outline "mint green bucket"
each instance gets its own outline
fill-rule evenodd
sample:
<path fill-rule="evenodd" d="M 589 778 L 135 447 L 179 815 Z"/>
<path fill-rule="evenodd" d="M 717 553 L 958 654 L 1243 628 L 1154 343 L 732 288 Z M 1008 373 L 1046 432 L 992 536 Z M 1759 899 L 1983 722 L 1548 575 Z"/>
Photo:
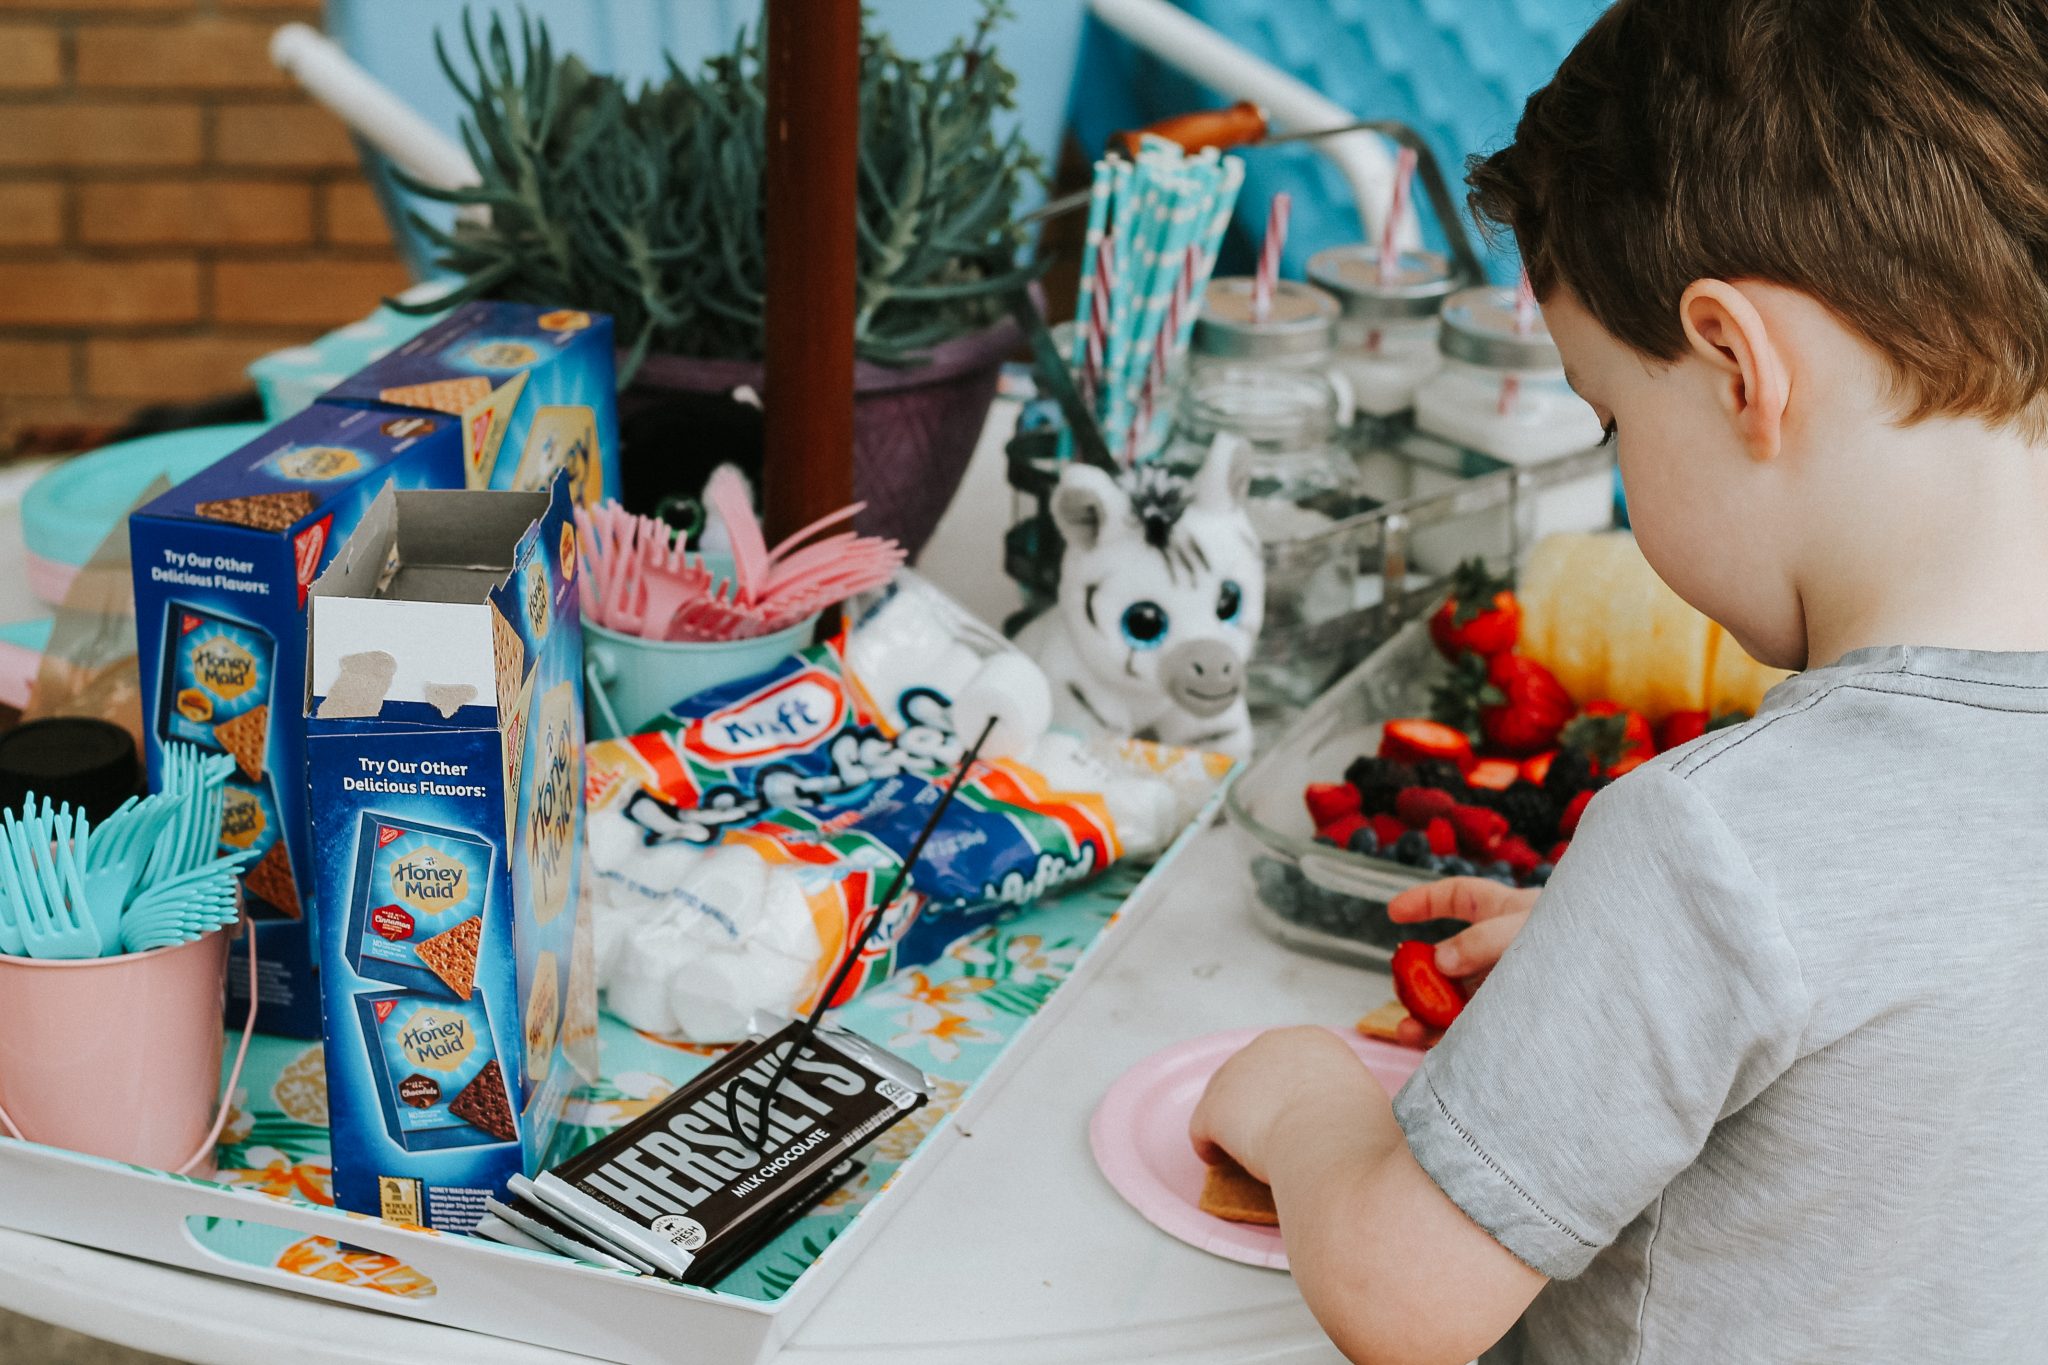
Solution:
<path fill-rule="evenodd" d="M 592 738 L 605 739 L 635 734 L 680 701 L 706 689 L 761 673 L 808 645 L 817 619 L 816 613 L 800 623 L 770 635 L 735 641 L 703 642 L 652 641 L 614 631 L 584 620 L 583 630 L 586 689 Z"/>

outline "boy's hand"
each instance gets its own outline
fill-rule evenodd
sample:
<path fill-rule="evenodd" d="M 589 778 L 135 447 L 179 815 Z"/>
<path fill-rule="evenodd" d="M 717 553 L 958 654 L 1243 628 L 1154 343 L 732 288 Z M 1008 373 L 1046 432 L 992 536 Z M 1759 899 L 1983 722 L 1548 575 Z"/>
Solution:
<path fill-rule="evenodd" d="M 1304 1026 L 1269 1030 L 1231 1057 L 1213 1076 L 1190 1121 L 1190 1136 L 1199 1157 L 1213 1164 L 1225 1153 L 1252 1175 L 1269 1183 L 1270 1138 L 1276 1119 L 1289 1110 L 1306 1105 L 1350 1107 L 1380 1093 L 1349 1046 L 1326 1028 Z"/>
<path fill-rule="evenodd" d="M 1446 975 L 1463 983 L 1468 993 L 1481 984 L 1525 922 L 1540 892 L 1535 889 L 1516 889 L 1486 878 L 1454 877 L 1415 887 L 1398 895 L 1388 905 L 1389 918 L 1397 923 L 1418 923 L 1441 919 L 1458 919 L 1472 925 L 1436 946 L 1436 966 Z M 1431 1044 L 1442 1035 L 1411 1018 L 1399 1024 L 1400 1040 L 1412 1046 Z"/>

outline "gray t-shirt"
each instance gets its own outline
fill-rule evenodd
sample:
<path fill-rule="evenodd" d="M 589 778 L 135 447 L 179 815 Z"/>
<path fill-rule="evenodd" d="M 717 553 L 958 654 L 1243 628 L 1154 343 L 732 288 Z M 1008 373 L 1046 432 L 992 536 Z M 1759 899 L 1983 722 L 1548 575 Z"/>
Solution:
<path fill-rule="evenodd" d="M 1755 720 L 1666 754 L 1600 793 L 1523 931 L 1459 1020 L 1396 1099 L 1395 1112 L 1422 1167 L 1469 1216 L 1552 1281 L 1488 1360 L 1543 1365 L 1619 1362 L 2012 1362 L 2048 1360 L 2048 655 L 1914 648 L 1863 649 L 1775 688 Z"/>

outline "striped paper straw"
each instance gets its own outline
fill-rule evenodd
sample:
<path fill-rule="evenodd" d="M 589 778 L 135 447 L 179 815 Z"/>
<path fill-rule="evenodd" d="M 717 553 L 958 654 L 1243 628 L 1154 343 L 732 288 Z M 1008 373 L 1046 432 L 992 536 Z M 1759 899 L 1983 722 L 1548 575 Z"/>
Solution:
<path fill-rule="evenodd" d="M 1093 278 L 1088 300 L 1085 323 L 1082 374 L 1083 397 L 1092 406 L 1096 406 L 1102 381 L 1106 338 L 1110 324 L 1110 309 L 1114 286 L 1116 247 L 1115 238 L 1105 236 L 1098 245 L 1095 255 Z"/>
<path fill-rule="evenodd" d="M 1274 194 L 1270 202 L 1268 219 L 1254 277 L 1251 304 L 1253 321 L 1265 321 L 1269 313 L 1279 274 L 1281 252 L 1284 248 L 1292 196 L 1283 191 Z"/>
<path fill-rule="evenodd" d="M 1396 162 L 1390 202 L 1383 222 L 1377 258 L 1378 281 L 1383 286 L 1391 286 L 1397 278 L 1400 255 L 1399 238 L 1401 225 L 1407 212 L 1411 183 L 1417 160 L 1415 150 L 1405 146 L 1400 149 Z"/>
<path fill-rule="evenodd" d="M 1113 248 L 1108 236 L 1111 171 L 1104 162 L 1098 161 L 1094 168 L 1076 314 L 1077 330 L 1084 339 L 1081 356 L 1068 358 L 1082 360 L 1083 397 L 1092 407 L 1100 377 L 1102 358 L 1102 336 L 1107 324 L 1107 295 L 1098 282 L 1113 271 Z M 1112 259 L 1102 259 L 1106 248 Z"/>

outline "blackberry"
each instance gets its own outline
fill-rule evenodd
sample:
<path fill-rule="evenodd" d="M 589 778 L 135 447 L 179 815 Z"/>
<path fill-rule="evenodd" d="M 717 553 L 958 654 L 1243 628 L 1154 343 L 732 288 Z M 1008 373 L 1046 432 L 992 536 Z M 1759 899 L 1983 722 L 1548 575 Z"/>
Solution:
<path fill-rule="evenodd" d="M 1563 803 L 1547 787 L 1541 788 L 1525 783 L 1518 783 L 1496 794 L 1497 799 L 1488 805 L 1507 819 L 1512 831 L 1535 848 L 1547 847 L 1557 839 Z"/>
<path fill-rule="evenodd" d="M 1456 764 L 1443 760 L 1424 760 L 1413 764 L 1414 784 L 1445 791 L 1457 795 L 1462 799 L 1467 787 L 1463 774 Z"/>
<path fill-rule="evenodd" d="M 1555 800 L 1560 808 L 1581 790 L 1597 789 L 1604 780 L 1597 776 L 1592 759 L 1583 753 L 1563 748 L 1557 754 L 1545 776 L 1542 789 Z"/>
<path fill-rule="evenodd" d="M 1415 771 L 1408 764 L 1386 759 L 1368 756 L 1356 760 L 1346 769 L 1345 778 L 1360 792 L 1362 812 L 1369 814 L 1392 814 L 1395 795 L 1404 787 L 1416 785 Z"/>

